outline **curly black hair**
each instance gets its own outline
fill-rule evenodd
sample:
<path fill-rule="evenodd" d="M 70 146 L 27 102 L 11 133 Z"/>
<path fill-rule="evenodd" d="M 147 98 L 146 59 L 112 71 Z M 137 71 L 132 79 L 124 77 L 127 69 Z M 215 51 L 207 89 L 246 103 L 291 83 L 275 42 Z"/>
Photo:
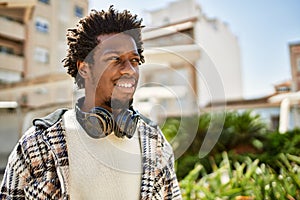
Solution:
<path fill-rule="evenodd" d="M 123 32 L 131 36 L 134 40 L 137 46 L 138 52 L 140 57 L 141 63 L 145 62 L 143 54 L 143 44 L 141 36 L 141 29 L 145 26 L 142 26 L 142 19 L 137 19 L 137 15 L 133 15 L 127 10 L 120 12 L 114 9 L 111 5 L 107 11 L 101 11 L 91 10 L 90 14 L 83 18 L 79 21 L 75 28 L 71 28 L 67 30 L 67 42 L 68 48 L 66 57 L 62 61 L 64 65 L 67 69 L 67 73 L 73 77 L 74 77 L 76 85 L 80 88 L 84 88 L 84 80 L 78 73 L 77 65 L 77 61 L 83 61 L 87 62 L 92 65 L 94 63 L 93 56 L 93 50 L 101 41 L 97 40 L 97 36 L 102 34 L 119 33 Z"/>

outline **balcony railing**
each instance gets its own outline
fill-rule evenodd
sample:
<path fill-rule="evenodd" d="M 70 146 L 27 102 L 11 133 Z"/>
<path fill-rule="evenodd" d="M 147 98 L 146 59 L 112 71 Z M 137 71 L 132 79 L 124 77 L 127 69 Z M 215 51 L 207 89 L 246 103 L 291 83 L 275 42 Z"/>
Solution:
<path fill-rule="evenodd" d="M 3 53 L 0 53 L 0 69 L 4 69 L 9 71 L 20 72 L 20 73 L 24 71 L 24 58 L 20 56 Z"/>
<path fill-rule="evenodd" d="M 25 39 L 25 28 L 22 24 L 15 21 L 10 20 L 3 17 L 0 17 L 0 25 L 1 29 L 0 30 L 0 35 L 4 35 L 6 37 L 17 40 L 22 41 Z"/>

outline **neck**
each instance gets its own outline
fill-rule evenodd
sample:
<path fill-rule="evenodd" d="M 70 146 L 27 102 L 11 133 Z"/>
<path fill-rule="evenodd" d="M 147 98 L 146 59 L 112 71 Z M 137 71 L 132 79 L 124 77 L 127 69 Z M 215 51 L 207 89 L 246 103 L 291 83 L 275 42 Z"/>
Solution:
<path fill-rule="evenodd" d="M 110 107 L 104 103 L 102 103 L 96 102 L 98 101 L 94 99 L 89 97 L 90 96 L 85 96 L 84 100 L 81 105 L 80 108 L 81 110 L 85 112 L 89 112 L 92 108 L 97 107 L 101 107 L 109 111 L 109 112 L 113 112 L 112 111 L 111 107 Z"/>
<path fill-rule="evenodd" d="M 116 99 L 107 99 L 106 101 L 95 98 L 95 96 L 94 95 L 90 95 L 86 93 L 84 99 L 84 101 L 79 104 L 80 109 L 85 112 L 88 112 L 95 107 L 99 107 L 103 108 L 112 113 L 116 114 L 120 112 L 121 110 L 130 108 L 132 106 L 133 100 L 134 99 L 127 100 L 129 101 L 124 101 Z"/>

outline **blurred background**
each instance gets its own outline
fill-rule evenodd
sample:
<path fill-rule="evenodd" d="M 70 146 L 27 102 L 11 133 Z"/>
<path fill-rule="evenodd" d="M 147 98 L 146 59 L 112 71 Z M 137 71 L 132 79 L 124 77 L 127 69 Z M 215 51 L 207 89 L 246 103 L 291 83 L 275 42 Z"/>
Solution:
<path fill-rule="evenodd" d="M 300 126 L 299 94 L 300 84 L 300 3 L 296 0 L 281 1 L 277 0 L 268 0 L 264 1 L 254 0 L 241 1 L 235 0 L 173 0 L 141 2 L 136 0 L 132 1 L 60 0 L 0 0 L 0 168 L 3 173 L 9 153 L 26 129 L 30 127 L 34 118 L 43 116 L 61 107 L 72 107 L 78 91 L 72 80 L 67 74 L 61 63 L 66 54 L 66 29 L 72 27 L 93 8 L 106 10 L 112 3 L 119 10 L 128 9 L 142 17 L 146 26 L 143 33 L 146 63 L 141 68 L 141 75 L 138 89 L 135 96 L 135 106 L 145 115 L 162 124 L 167 117 L 179 117 L 223 110 L 241 111 L 250 109 L 261 115 L 270 128 L 284 132 Z"/>

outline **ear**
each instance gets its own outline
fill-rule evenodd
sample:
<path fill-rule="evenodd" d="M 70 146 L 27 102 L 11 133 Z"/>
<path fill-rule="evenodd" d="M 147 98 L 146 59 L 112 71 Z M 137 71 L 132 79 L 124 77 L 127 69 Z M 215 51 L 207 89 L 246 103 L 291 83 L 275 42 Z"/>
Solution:
<path fill-rule="evenodd" d="M 82 61 L 77 61 L 77 65 L 78 73 L 79 73 L 81 77 L 86 78 L 87 78 L 88 74 L 88 72 L 89 68 L 87 63 Z"/>

